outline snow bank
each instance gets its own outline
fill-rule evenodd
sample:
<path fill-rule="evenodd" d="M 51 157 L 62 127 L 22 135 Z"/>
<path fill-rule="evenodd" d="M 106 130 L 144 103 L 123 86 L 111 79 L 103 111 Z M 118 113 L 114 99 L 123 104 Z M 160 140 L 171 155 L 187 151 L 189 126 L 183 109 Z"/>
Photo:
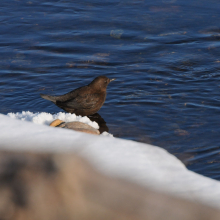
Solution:
<path fill-rule="evenodd" d="M 137 142 L 108 137 L 91 135 L 59 128 L 54 128 L 47 126 L 43 126 L 28 122 L 12 119 L 7 116 L 0 114 L 1 127 L 0 128 L 0 150 L 27 150 L 39 152 L 74 152 L 87 159 L 100 171 L 107 175 L 111 175 L 129 180 L 148 187 L 169 193 L 195 201 L 199 201 L 214 207 L 220 208 L 220 182 L 203 176 L 190 171 L 174 156 L 170 154 L 164 149 L 154 146 Z"/>
<path fill-rule="evenodd" d="M 44 112 L 39 113 L 35 113 L 27 111 L 23 111 L 21 112 L 13 113 L 9 113 L 7 114 L 10 118 L 17 119 L 24 121 L 29 121 L 35 123 L 35 124 L 48 125 L 53 121 L 57 119 L 59 119 L 65 122 L 69 122 L 78 121 L 89 125 L 96 129 L 99 129 L 99 127 L 98 123 L 91 121 L 87 116 L 81 117 L 83 116 L 76 116 L 75 114 L 60 112 L 56 114 L 52 114 Z M 99 135 L 104 136 L 112 137 L 114 136 L 106 131 Z"/>
<path fill-rule="evenodd" d="M 19 119 L 23 121 L 30 121 L 36 124 L 43 124 L 48 125 L 53 121 L 56 119 L 59 119 L 63 121 L 68 122 L 77 121 L 85 123 L 95 128 L 95 129 L 99 129 L 99 125 L 95 122 L 92 122 L 87 116 L 81 117 L 83 116 L 76 116 L 75 114 L 60 112 L 56 114 L 52 114 L 44 112 L 38 113 L 34 113 L 27 111 L 23 111 L 20 113 L 8 113 L 7 115 L 12 118 L 17 119 Z"/>

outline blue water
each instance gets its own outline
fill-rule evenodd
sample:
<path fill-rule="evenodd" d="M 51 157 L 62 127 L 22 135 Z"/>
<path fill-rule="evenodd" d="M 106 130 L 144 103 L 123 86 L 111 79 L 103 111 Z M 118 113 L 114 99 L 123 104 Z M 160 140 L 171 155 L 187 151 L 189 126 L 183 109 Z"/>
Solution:
<path fill-rule="evenodd" d="M 164 148 L 182 160 L 189 169 L 209 177 L 220 180 L 220 171 L 219 167 L 220 155 L 220 28 L 220 2 L 216 0 L 172 0 L 146 1 L 142 0 L 110 1 L 105 1 L 37 0 L 24 1 L 20 0 L 1 0 L 0 7 L 0 102 L 0 113 L 27 111 L 56 113 L 63 111 L 53 104 L 39 97 L 40 93 L 60 95 L 87 84 L 98 75 L 104 75 L 117 80 L 109 84 L 106 102 L 99 112 L 101 116 L 106 122 L 110 133 L 117 137 L 153 144 Z"/>

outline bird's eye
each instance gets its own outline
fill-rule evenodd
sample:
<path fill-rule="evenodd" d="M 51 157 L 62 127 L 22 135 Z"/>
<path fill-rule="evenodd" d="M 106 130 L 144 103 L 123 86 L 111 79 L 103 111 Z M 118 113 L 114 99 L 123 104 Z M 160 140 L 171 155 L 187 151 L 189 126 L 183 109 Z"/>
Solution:
<path fill-rule="evenodd" d="M 107 83 L 107 81 L 104 82 Z"/>

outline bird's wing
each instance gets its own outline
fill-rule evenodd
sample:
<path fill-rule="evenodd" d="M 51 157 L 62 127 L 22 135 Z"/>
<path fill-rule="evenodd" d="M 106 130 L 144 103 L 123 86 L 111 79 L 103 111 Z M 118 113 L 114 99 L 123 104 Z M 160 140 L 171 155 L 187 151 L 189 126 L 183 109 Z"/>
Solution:
<path fill-rule="evenodd" d="M 75 97 L 66 101 L 62 102 L 63 101 L 57 101 L 56 104 L 61 107 L 64 107 L 76 109 L 89 109 L 95 107 L 96 105 L 100 100 L 100 95 L 96 93 L 91 94 L 85 93 L 83 94 L 79 94 Z"/>
<path fill-rule="evenodd" d="M 59 102 L 65 102 L 69 100 L 74 99 L 80 94 L 86 94 L 84 93 L 88 90 L 87 86 L 82 86 L 84 87 L 80 87 L 65 94 L 64 95 L 56 96 L 56 101 Z"/>

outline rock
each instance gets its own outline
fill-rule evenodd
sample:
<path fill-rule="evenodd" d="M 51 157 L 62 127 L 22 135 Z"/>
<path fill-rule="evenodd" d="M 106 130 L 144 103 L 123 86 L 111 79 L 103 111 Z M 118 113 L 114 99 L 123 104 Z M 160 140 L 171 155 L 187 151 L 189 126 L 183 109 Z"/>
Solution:
<path fill-rule="evenodd" d="M 57 219 L 74 220 L 113 220 L 202 220 L 220 220 L 220 211 L 207 206 L 156 192 L 150 190 L 124 180 L 118 179 L 101 174 L 94 169 L 88 162 L 74 154 L 42 154 L 19 152 L 0 152 L 0 212 L 1 220 L 53 220 Z"/>
<path fill-rule="evenodd" d="M 82 132 L 92 134 L 98 135 L 100 134 L 99 130 L 98 130 L 87 124 L 80 122 L 65 122 L 61 120 L 57 119 L 51 123 L 50 126 L 57 127 L 72 129 L 73 130 Z"/>
<path fill-rule="evenodd" d="M 51 122 L 49 126 L 55 127 L 61 124 L 62 123 L 63 123 L 65 122 L 59 119 L 54 120 L 53 122 Z"/>

